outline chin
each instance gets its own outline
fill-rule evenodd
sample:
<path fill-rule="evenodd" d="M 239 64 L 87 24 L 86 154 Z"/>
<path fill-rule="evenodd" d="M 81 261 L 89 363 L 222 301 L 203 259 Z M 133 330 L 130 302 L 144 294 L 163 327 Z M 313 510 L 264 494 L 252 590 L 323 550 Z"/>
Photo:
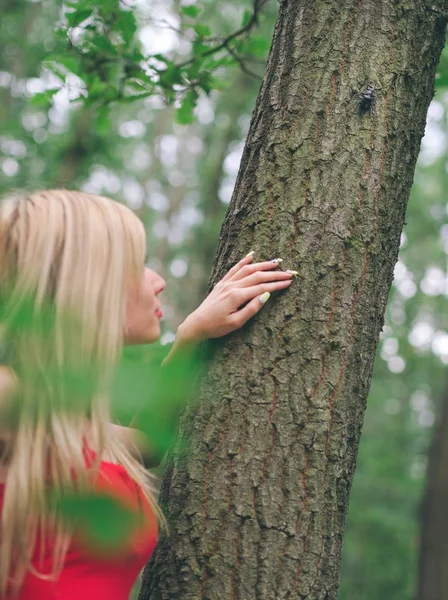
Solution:
<path fill-rule="evenodd" d="M 142 345 L 154 343 L 160 339 L 161 335 L 161 331 L 160 324 L 158 323 L 147 329 L 148 330 L 140 331 L 134 335 L 130 335 L 125 341 L 125 345 L 129 346 L 136 345 Z"/>
<path fill-rule="evenodd" d="M 159 340 L 161 336 L 161 332 L 160 331 L 156 334 L 155 334 L 149 338 L 149 340 L 145 343 L 154 343 Z"/>
<path fill-rule="evenodd" d="M 153 343 L 159 340 L 161 336 L 161 328 L 159 323 L 158 323 L 150 330 L 152 331 L 148 332 L 147 341 L 143 343 Z"/>

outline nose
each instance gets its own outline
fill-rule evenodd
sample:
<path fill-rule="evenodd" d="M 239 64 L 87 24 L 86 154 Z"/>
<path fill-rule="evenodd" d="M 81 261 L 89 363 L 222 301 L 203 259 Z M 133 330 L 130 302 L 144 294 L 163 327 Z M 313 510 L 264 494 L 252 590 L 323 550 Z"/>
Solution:
<path fill-rule="evenodd" d="M 160 294 L 164 290 L 166 286 L 166 281 L 158 273 L 147 266 L 145 266 L 145 275 L 150 281 L 156 295 Z"/>
<path fill-rule="evenodd" d="M 162 292 L 166 287 L 166 281 L 159 275 L 157 275 L 157 281 L 155 282 L 155 286 L 156 294 L 158 294 Z"/>

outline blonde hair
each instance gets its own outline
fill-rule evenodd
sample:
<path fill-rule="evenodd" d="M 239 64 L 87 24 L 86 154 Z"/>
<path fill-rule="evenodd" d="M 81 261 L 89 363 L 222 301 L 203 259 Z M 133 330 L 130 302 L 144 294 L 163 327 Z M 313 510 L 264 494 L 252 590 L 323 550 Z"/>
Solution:
<path fill-rule="evenodd" d="M 27 571 L 45 577 L 34 569 L 32 560 L 38 535 L 50 527 L 55 534 L 52 577 L 62 568 L 70 538 L 69 531 L 52 514 L 45 488 L 49 480 L 53 489 L 78 488 L 86 479 L 85 443 L 87 422 L 89 426 L 89 447 L 96 457 L 94 468 L 98 468 L 101 457 L 123 466 L 142 489 L 160 521 L 164 519 L 154 497 L 150 475 L 128 449 L 108 431 L 111 418 L 106 388 L 123 346 L 125 322 L 126 298 L 143 273 L 146 241 L 143 225 L 127 207 L 109 199 L 75 191 L 51 190 L 8 197 L 0 206 L 0 337 L 11 353 L 11 366 L 19 383 L 13 404 L 16 408 L 12 437 L 8 445 L 8 464 L 0 533 L 0 598 L 10 586 L 18 590 Z M 74 392 L 64 380 L 65 372 L 77 376 L 85 374 L 88 384 Z M 27 327 L 27 308 L 31 304 L 34 317 L 31 327 Z"/>

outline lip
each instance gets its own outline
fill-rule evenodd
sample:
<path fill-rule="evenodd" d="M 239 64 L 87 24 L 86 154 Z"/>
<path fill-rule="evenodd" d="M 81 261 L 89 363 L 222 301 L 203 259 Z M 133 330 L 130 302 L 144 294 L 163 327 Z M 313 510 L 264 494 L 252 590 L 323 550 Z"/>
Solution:
<path fill-rule="evenodd" d="M 158 317 L 161 318 L 163 317 L 163 313 L 161 309 L 157 309 L 155 312 Z"/>

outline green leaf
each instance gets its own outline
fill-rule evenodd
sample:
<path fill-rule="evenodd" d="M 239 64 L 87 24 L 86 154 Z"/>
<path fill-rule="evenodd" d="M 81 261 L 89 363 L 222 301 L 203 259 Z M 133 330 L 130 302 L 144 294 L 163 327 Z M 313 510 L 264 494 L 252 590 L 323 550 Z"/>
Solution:
<path fill-rule="evenodd" d="M 126 45 L 129 45 L 132 41 L 134 37 L 137 30 L 137 26 L 135 17 L 133 11 L 120 11 L 119 15 L 115 22 L 116 27 L 123 39 Z"/>
<path fill-rule="evenodd" d="M 0 319 L 8 334 L 13 336 L 21 334 L 25 332 L 29 333 L 37 331 L 49 333 L 55 327 L 55 312 L 50 303 L 45 303 L 41 306 L 37 306 L 35 300 L 32 295 L 16 298 L 12 296 L 2 299 L 0 315 Z M 48 90 L 52 92 L 55 90 Z"/>
<path fill-rule="evenodd" d="M 92 41 L 95 47 L 103 51 L 104 53 L 115 57 L 118 53 L 117 48 L 104 36 L 100 35 L 96 35 Z"/>
<path fill-rule="evenodd" d="M 438 74 L 436 77 L 435 84 L 436 88 L 439 89 L 443 88 L 448 87 L 448 74 L 441 74 L 443 75 Z"/>
<path fill-rule="evenodd" d="M 176 111 L 176 120 L 179 124 L 184 125 L 191 124 L 194 120 L 194 108 L 196 107 L 197 99 L 197 94 L 191 92 L 187 92 L 182 100 L 181 105 Z"/>
<path fill-rule="evenodd" d="M 61 89 L 56 87 L 55 89 L 46 90 L 45 92 L 35 94 L 30 100 L 30 105 L 37 107 L 47 107 L 50 105 L 52 97 Z"/>
<path fill-rule="evenodd" d="M 198 6 L 194 5 L 188 5 L 190 6 L 185 6 L 181 7 L 181 14 L 185 15 L 189 17 L 194 18 L 199 14 L 200 10 Z"/>
<path fill-rule="evenodd" d="M 95 126 L 97 132 L 101 137 L 109 133 L 111 125 L 110 111 L 108 106 L 101 106 L 98 110 L 96 114 Z"/>
<path fill-rule="evenodd" d="M 269 49 L 270 45 L 270 41 L 263 37 L 258 36 L 254 37 L 250 37 L 245 43 L 241 45 L 241 49 L 246 52 L 260 57 L 265 56 Z"/>
<path fill-rule="evenodd" d="M 193 28 L 200 38 L 203 38 L 210 37 L 212 32 L 211 31 L 210 27 L 209 27 L 205 25 L 196 24 Z"/>
<path fill-rule="evenodd" d="M 51 69 L 50 64 L 55 63 L 63 66 L 71 72 L 78 75 L 82 74 L 82 70 L 78 61 L 74 56 L 66 55 L 61 54 L 48 57 L 42 64 L 47 67 Z"/>
<path fill-rule="evenodd" d="M 125 82 L 125 86 L 126 96 L 137 96 L 146 95 L 150 94 L 154 92 L 154 85 L 149 85 L 137 78 L 133 78 Z"/>
<path fill-rule="evenodd" d="M 101 2 L 97 2 L 98 8 L 100 13 L 103 17 L 108 18 L 111 13 L 115 13 L 119 8 L 120 0 L 101 0 Z"/>
<path fill-rule="evenodd" d="M 243 18 L 242 21 L 241 26 L 244 27 L 249 23 L 253 15 L 253 14 L 250 10 L 246 9 L 244 12 Z"/>
<path fill-rule="evenodd" d="M 167 65 L 167 69 L 159 73 L 160 80 L 159 81 L 161 87 L 167 87 L 172 88 L 175 84 L 180 85 L 184 84 L 183 77 L 183 71 L 173 63 Z"/>
<path fill-rule="evenodd" d="M 127 349 L 124 357 L 116 372 L 111 388 L 111 397 L 114 416 L 122 423 L 129 423 L 136 415 L 138 428 L 146 434 L 155 448 L 163 454 L 172 443 L 175 430 L 173 426 L 177 414 L 195 394 L 196 385 L 195 376 L 201 363 L 198 349 L 180 351 L 172 358 L 172 362 L 161 367 L 161 363 L 169 351 L 165 346 L 151 348 L 151 358 L 142 359 L 138 354 L 134 356 L 135 349 Z"/>
<path fill-rule="evenodd" d="M 104 97 L 108 89 L 108 85 L 104 82 L 97 78 L 89 85 L 88 90 L 88 97 L 90 101 L 92 101 Z"/>
<path fill-rule="evenodd" d="M 65 14 L 69 27 L 75 27 L 92 15 L 92 9 L 82 9 L 74 12 L 70 12 Z"/>
<path fill-rule="evenodd" d="M 76 10 L 85 9 L 91 9 L 93 8 L 93 4 L 92 0 L 80 0 L 77 2 L 65 2 L 65 6 L 69 8 L 72 8 Z"/>
<path fill-rule="evenodd" d="M 147 91 L 149 92 L 145 92 L 138 94 L 134 94 L 123 96 L 120 99 L 120 103 L 127 104 L 134 102 L 140 99 L 146 98 L 153 95 L 155 93 L 152 91 Z"/>
<path fill-rule="evenodd" d="M 123 58 L 130 62 L 134 64 L 135 68 L 141 69 L 139 63 L 147 59 L 142 53 L 139 48 L 134 46 L 127 48 L 123 51 Z"/>
<path fill-rule="evenodd" d="M 164 55 L 159 53 L 157 54 L 151 55 L 151 58 L 154 58 L 159 61 L 168 64 L 172 62 Z"/>
<path fill-rule="evenodd" d="M 78 534 L 87 535 L 89 542 L 96 547 L 95 549 L 100 551 L 117 550 L 129 536 L 140 525 L 140 517 L 126 508 L 114 498 L 108 495 L 100 493 L 66 493 L 53 500 L 59 513 L 63 519 L 76 529 Z"/>
<path fill-rule="evenodd" d="M 198 86 L 204 90 L 207 95 L 214 89 L 218 88 L 218 82 L 216 78 L 209 72 L 204 70 L 198 76 Z"/>
<path fill-rule="evenodd" d="M 198 40 L 194 40 L 196 41 L 193 41 L 192 49 L 194 57 L 195 56 L 199 56 L 205 53 L 210 47 Z"/>
<path fill-rule="evenodd" d="M 47 61 L 44 61 L 42 66 L 46 68 L 63 81 L 65 82 L 66 75 L 66 71 L 65 70 L 59 63 Z"/>

